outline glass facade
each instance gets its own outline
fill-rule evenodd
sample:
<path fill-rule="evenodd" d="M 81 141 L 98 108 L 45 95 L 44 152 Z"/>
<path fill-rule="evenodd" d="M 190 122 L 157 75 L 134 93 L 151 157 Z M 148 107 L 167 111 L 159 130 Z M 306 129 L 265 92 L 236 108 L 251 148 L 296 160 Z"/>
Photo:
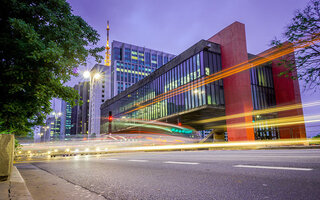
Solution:
<path fill-rule="evenodd" d="M 53 119 L 55 120 L 51 122 L 51 124 L 50 135 L 51 139 L 58 139 L 60 134 L 61 122 L 61 117 L 57 117 Z"/>
<path fill-rule="evenodd" d="M 253 106 L 254 110 L 260 110 L 265 109 L 276 106 L 275 91 L 274 92 L 273 78 L 272 69 L 271 65 L 264 65 L 250 69 L 251 89 Z M 275 139 L 279 138 L 278 129 L 277 127 L 270 127 L 266 128 L 261 126 L 266 125 L 268 119 L 276 118 L 278 116 L 275 114 L 267 114 L 261 115 L 253 116 L 254 129 L 255 135 L 255 140 L 268 139 Z"/>
<path fill-rule="evenodd" d="M 114 41 L 112 45 L 113 58 L 112 63 L 113 67 L 111 73 L 111 95 L 112 97 L 122 92 L 135 83 L 144 78 L 161 66 L 169 61 L 174 58 L 174 55 L 167 54 L 163 52 L 159 52 L 154 50 L 149 49 L 128 44 Z M 165 56 L 167 62 L 163 62 Z M 124 56 L 122 58 L 122 52 L 124 52 Z"/>
<path fill-rule="evenodd" d="M 218 106 L 224 106 L 224 99 L 223 84 L 222 80 L 216 81 L 212 83 L 198 87 L 194 87 L 195 82 L 203 81 L 204 77 L 217 72 L 221 70 L 221 59 L 220 54 L 204 50 L 202 50 L 172 67 L 168 70 L 162 73 L 157 72 L 158 76 L 153 76 L 151 80 L 132 91 L 122 98 L 110 104 L 106 107 L 102 109 L 102 116 L 106 117 L 108 112 L 112 111 L 114 118 L 118 118 L 150 120 L 160 119 L 174 114 L 198 108 L 205 105 Z M 117 71 L 121 80 L 121 77 L 131 76 L 131 80 L 135 78 L 141 79 L 148 75 L 155 70 L 156 65 L 152 65 L 151 68 L 141 68 L 137 65 L 129 64 L 118 62 Z M 181 92 L 174 95 L 166 95 L 180 87 L 191 88 Z M 158 57 L 152 54 L 151 59 L 152 64 L 158 64 L 154 61 Z M 138 105 L 148 105 L 140 109 L 135 109 Z M 125 89 L 120 83 L 120 90 Z M 113 127 L 114 130 L 122 127 Z M 162 61 L 169 59 L 164 57 Z M 164 71 L 161 67 L 158 71 Z M 116 123 L 112 123 L 113 126 L 117 126 Z M 136 80 L 128 83 L 133 84 Z"/>
<path fill-rule="evenodd" d="M 71 106 L 67 101 L 66 106 L 66 116 L 65 131 L 65 135 L 70 135 L 71 131 L 71 120 L 72 108 Z"/>
<path fill-rule="evenodd" d="M 116 60 L 121 60 L 122 58 L 122 49 L 120 48 L 115 47 L 114 49 L 113 47 L 113 59 Z"/>

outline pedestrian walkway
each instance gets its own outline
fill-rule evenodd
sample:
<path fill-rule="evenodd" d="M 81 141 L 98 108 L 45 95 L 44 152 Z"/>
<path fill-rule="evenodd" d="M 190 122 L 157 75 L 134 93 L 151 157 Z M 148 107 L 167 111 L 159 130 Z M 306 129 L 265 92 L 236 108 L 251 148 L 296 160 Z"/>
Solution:
<path fill-rule="evenodd" d="M 34 200 L 58 200 L 62 199 L 75 200 L 91 200 L 89 199 L 96 200 L 105 199 L 104 197 L 96 193 L 71 182 L 50 173 L 41 169 L 30 163 L 26 163 L 22 164 L 16 164 L 29 189 L 32 195 Z"/>
<path fill-rule="evenodd" d="M 10 178 L 10 180 L 2 182 L 0 182 L 0 200 L 33 200 L 33 199 L 26 185 L 24 180 L 19 172 L 15 166 L 14 165 Z"/>

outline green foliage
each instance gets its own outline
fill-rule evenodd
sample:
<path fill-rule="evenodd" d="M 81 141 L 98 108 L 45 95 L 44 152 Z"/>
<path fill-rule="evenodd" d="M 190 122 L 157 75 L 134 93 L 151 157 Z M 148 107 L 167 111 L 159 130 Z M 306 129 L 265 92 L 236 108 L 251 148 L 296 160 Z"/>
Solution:
<path fill-rule="evenodd" d="M 316 90 L 320 85 L 320 46 L 319 42 L 320 36 L 320 0 L 313 0 L 308 3 L 305 9 L 296 11 L 295 15 L 290 24 L 286 28 L 284 35 L 286 41 L 290 42 L 296 47 L 300 47 L 305 44 L 309 44 L 307 47 L 301 48 L 295 52 L 295 58 L 291 56 L 291 58 L 284 60 L 279 64 L 284 64 L 288 69 L 280 74 L 295 79 L 299 78 L 305 80 L 307 89 L 312 89 Z M 277 46 L 282 46 L 279 40 L 276 39 L 272 41 L 272 45 Z M 298 67 L 298 73 L 294 73 Z"/>
<path fill-rule="evenodd" d="M 320 134 L 317 135 L 312 138 L 320 138 Z"/>
<path fill-rule="evenodd" d="M 15 138 L 15 151 L 17 151 L 21 149 L 21 146 L 18 140 Z M 0 130 L 0 134 L 13 134 L 14 131 L 13 130 L 9 131 L 5 130 Z M 0 122 L 0 127 L 2 123 L 3 122 Z"/>
<path fill-rule="evenodd" d="M 19 149 L 20 151 L 22 146 L 17 139 L 15 139 L 15 152 L 19 151 Z"/>
<path fill-rule="evenodd" d="M 1 93 L 0 104 L 0 131 L 7 131 L 12 132 L 17 135 L 26 135 L 34 125 L 42 125 L 46 115 L 51 112 L 50 105 L 51 98 L 60 98 L 69 102 L 74 105 L 79 96 L 72 88 L 62 85 L 70 79 L 71 75 L 76 75 L 73 70 L 78 66 L 84 64 L 88 56 L 94 56 L 99 63 L 102 58 L 97 53 L 103 50 L 103 47 L 91 48 L 98 43 L 99 37 L 98 33 L 84 21 L 81 17 L 73 15 L 69 4 L 64 0 L 3 0 L 1 4 L 0 13 L 0 61 L 1 65 L 0 82 Z"/>

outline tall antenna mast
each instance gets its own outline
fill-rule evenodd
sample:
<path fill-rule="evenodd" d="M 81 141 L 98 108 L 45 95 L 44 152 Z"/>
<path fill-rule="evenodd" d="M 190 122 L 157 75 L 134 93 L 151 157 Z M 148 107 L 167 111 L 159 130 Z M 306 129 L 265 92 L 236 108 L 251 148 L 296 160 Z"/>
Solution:
<path fill-rule="evenodd" d="M 106 28 L 107 32 L 107 43 L 105 49 L 106 49 L 105 60 L 105 64 L 106 66 L 110 66 L 111 64 L 110 58 L 110 54 L 109 39 L 109 21 L 107 21 L 107 30 Z"/>

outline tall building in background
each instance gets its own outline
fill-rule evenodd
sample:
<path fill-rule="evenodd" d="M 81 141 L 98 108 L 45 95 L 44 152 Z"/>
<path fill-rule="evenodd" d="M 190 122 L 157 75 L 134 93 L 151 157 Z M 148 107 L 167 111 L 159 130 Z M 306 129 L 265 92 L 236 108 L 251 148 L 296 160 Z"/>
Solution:
<path fill-rule="evenodd" d="M 101 135 L 100 134 L 100 107 L 102 103 L 111 98 L 110 82 L 111 78 L 111 67 L 105 65 L 97 64 L 91 69 L 90 74 L 90 90 L 89 111 L 89 134 Z"/>
<path fill-rule="evenodd" d="M 88 130 L 89 108 L 89 82 L 80 82 L 80 83 L 74 86 L 74 88 L 78 93 L 80 95 L 80 99 L 83 103 L 80 106 L 77 101 L 77 105 L 72 108 L 71 109 L 71 122 L 70 133 L 71 135 L 80 134 L 88 134 Z"/>
<path fill-rule="evenodd" d="M 51 123 L 50 124 L 50 140 L 58 140 L 60 139 L 61 125 L 61 116 L 55 116 L 51 118 L 50 119 Z"/>
<path fill-rule="evenodd" d="M 111 96 L 113 97 L 120 93 L 129 87 L 150 74 L 151 73 L 174 58 L 175 56 L 171 54 L 147 48 L 130 44 L 117 41 L 112 41 L 112 57 L 111 64 L 112 62 L 111 77 Z"/>
<path fill-rule="evenodd" d="M 46 119 L 46 124 L 45 128 L 46 126 L 44 133 L 44 141 L 46 142 L 50 141 L 51 137 L 52 137 L 54 132 L 53 130 L 55 122 L 55 117 L 51 116 L 48 116 L 47 121 Z"/>
<path fill-rule="evenodd" d="M 69 136 L 71 132 L 71 119 L 72 109 L 71 105 L 67 102 L 63 100 L 61 100 L 61 114 L 62 112 L 61 121 L 61 125 L 60 138 L 63 139 L 64 139 L 64 136 Z"/>

